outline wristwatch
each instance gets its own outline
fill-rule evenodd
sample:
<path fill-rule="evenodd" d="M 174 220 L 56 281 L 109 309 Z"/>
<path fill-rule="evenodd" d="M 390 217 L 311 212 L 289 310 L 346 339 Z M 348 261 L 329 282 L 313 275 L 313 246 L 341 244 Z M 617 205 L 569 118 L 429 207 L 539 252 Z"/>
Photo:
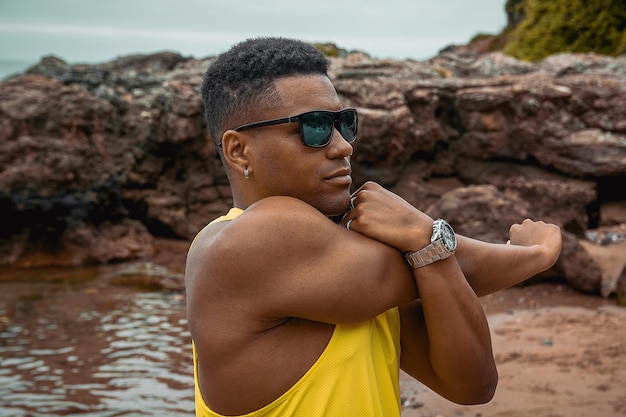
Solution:
<path fill-rule="evenodd" d="M 431 243 L 422 249 L 414 252 L 404 253 L 405 258 L 413 268 L 418 268 L 449 257 L 456 251 L 457 245 L 457 241 L 455 233 L 453 229 L 448 222 L 442 219 L 436 219 L 433 224 L 433 233 L 431 239 Z"/>

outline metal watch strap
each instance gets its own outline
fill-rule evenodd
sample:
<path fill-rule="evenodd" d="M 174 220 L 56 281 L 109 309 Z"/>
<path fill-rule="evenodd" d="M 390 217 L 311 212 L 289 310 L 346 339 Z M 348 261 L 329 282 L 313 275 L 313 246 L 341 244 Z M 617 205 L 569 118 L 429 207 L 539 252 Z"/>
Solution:
<path fill-rule="evenodd" d="M 409 263 L 414 268 L 418 268 L 432 263 L 436 261 L 445 259 L 451 256 L 452 254 L 446 250 L 442 242 L 440 241 L 435 241 L 422 249 L 415 252 L 405 253 L 405 257 Z"/>

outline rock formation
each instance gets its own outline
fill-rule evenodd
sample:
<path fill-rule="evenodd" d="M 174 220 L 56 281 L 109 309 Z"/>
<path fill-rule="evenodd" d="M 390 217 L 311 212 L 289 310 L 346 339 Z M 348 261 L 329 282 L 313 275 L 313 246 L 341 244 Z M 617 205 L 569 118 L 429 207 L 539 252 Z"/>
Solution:
<path fill-rule="evenodd" d="M 357 52 L 331 59 L 331 77 L 345 105 L 359 108 L 361 123 L 353 161 L 355 187 L 370 179 L 386 185 L 429 215 L 446 217 L 460 233 L 494 242 L 506 242 L 510 224 L 528 217 L 558 223 L 564 232 L 564 251 L 556 267 L 543 277 L 565 277 L 575 288 L 607 296 L 616 290 L 619 274 L 610 274 L 585 245 L 592 237 L 611 236 L 603 247 L 609 251 L 626 238 L 626 57 L 611 58 L 592 54 L 558 54 L 537 63 L 521 62 L 500 53 L 476 54 L 462 48 L 450 48 L 425 62 L 378 60 Z M 3 214 L 0 232 L 0 264 L 22 266 L 101 264 L 147 257 L 155 251 L 155 236 L 189 240 L 203 226 L 231 206 L 230 190 L 222 166 L 207 136 L 199 90 L 202 74 L 212 58 L 197 60 L 168 52 L 154 55 L 124 57 L 99 65 L 71 65 L 55 57 L 47 57 L 26 72 L 0 83 L 0 209 Z M 626 263 L 626 252 L 617 257 Z"/>

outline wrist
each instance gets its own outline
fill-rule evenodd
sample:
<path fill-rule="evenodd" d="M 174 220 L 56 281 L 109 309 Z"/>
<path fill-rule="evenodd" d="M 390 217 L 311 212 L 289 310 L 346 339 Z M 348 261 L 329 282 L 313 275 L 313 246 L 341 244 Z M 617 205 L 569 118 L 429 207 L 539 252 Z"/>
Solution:
<path fill-rule="evenodd" d="M 430 243 L 418 250 L 414 251 L 404 252 L 405 260 L 414 268 L 419 268 L 450 257 L 455 253 L 457 245 L 456 236 L 451 226 L 444 219 L 439 219 L 434 221 L 432 226 L 433 230 Z"/>
<path fill-rule="evenodd" d="M 542 272 L 552 267 L 556 262 L 557 258 L 552 257 L 548 251 L 546 251 L 544 247 L 538 244 L 529 246 L 530 253 L 531 258 L 537 261 L 539 269 L 536 273 Z"/>
<path fill-rule="evenodd" d="M 406 241 L 401 248 L 403 253 L 409 253 L 418 251 L 422 249 L 431 243 L 431 241 L 433 230 L 433 221 L 430 221 L 425 230 L 423 227 L 416 227 L 413 229 L 408 229 L 403 233 Z"/>

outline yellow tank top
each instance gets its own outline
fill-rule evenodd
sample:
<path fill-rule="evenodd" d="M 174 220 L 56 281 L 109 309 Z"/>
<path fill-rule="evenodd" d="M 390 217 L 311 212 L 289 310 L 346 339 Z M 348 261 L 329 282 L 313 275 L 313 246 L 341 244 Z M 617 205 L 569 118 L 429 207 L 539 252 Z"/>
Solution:
<path fill-rule="evenodd" d="M 281 396 L 266 406 L 256 411 L 245 415 L 246 417 L 299 416 L 314 417 L 318 416 L 331 417 L 357 416 L 362 417 L 375 416 L 400 417 L 399 363 L 400 349 L 400 331 L 399 314 L 396 307 L 370 320 L 361 323 L 346 325 L 336 325 L 332 336 L 327 346 L 318 359 L 301 379 Z M 197 417 L 224 417 L 209 409 L 202 397 L 198 382 L 196 346 L 193 346 L 196 414 Z M 234 208 L 225 216 L 218 218 L 214 222 L 232 220 L 244 211 Z"/>

